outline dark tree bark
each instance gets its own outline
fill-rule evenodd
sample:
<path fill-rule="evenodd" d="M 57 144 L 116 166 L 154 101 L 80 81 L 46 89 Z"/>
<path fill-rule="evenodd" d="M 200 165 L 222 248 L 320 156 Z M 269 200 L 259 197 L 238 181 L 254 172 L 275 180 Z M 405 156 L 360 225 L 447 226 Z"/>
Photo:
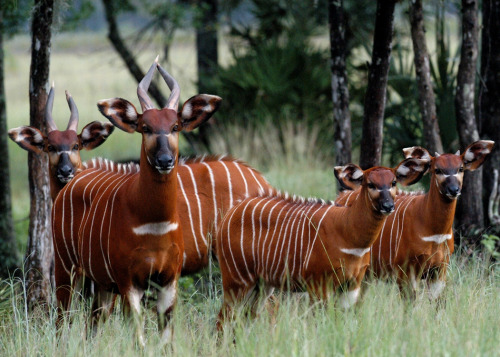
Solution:
<path fill-rule="evenodd" d="M 477 0 L 462 0 L 462 45 L 461 50 L 460 63 L 457 75 L 457 84 L 455 100 L 455 105 L 458 131 L 461 150 L 465 149 L 470 143 L 479 140 L 479 135 L 474 110 L 476 67 L 478 48 L 478 4 Z M 462 195 L 457 207 L 456 222 L 456 227 L 461 230 L 466 231 L 473 227 L 482 228 L 484 218 L 482 200 L 482 168 L 473 172 L 467 171 L 464 176 Z"/>
<path fill-rule="evenodd" d="M 394 24 L 394 18 L 395 0 L 378 0 L 375 23 L 372 58 L 369 73 L 368 83 L 365 97 L 363 127 L 361 145 L 360 164 L 361 168 L 366 169 L 371 167 L 380 165 L 382 152 L 383 124 L 386 96 L 387 84 L 391 53 Z"/>
<path fill-rule="evenodd" d="M 13 228 L 10 183 L 7 127 L 6 106 L 6 99 L 4 83 L 4 55 L 3 44 L 4 32 L 3 11 L 0 7 L 0 278 L 7 278 L 18 265 L 18 258 L 16 242 Z"/>
<path fill-rule="evenodd" d="M 443 147 L 441 139 L 436 110 L 435 96 L 431 79 L 430 62 L 426 42 L 422 0 L 411 1 L 410 10 L 411 33 L 414 51 L 414 60 L 416 72 L 419 95 L 419 103 L 420 111 L 423 123 L 425 144 L 430 152 L 434 154 L 434 152 L 443 153 Z"/>
<path fill-rule="evenodd" d="M 138 83 L 142 80 L 145 74 L 140 68 L 131 52 L 123 40 L 120 34 L 116 20 L 116 15 L 117 11 L 115 6 L 117 4 L 115 0 L 102 0 L 105 11 L 105 15 L 108 25 L 108 38 L 112 45 L 123 60 L 129 71 Z M 149 87 L 149 93 L 161 108 L 166 104 L 166 99 L 153 81 Z"/>
<path fill-rule="evenodd" d="M 28 288 L 28 299 L 29 305 L 49 303 L 51 296 L 51 283 L 53 275 L 53 247 L 51 233 L 51 202 L 48 167 L 48 155 L 37 155 L 29 152 L 28 156 L 29 178 L 30 198 L 31 202 L 28 246 L 25 259 L 25 266 Z M 54 0 L 36 0 L 33 9 L 31 29 L 32 33 L 30 79 L 29 93 L 30 101 L 30 125 L 41 129 L 44 133 L 48 132 L 44 118 L 44 113 L 49 87 L 50 50 L 51 46 L 51 28 L 53 17 Z"/>
<path fill-rule="evenodd" d="M 331 64 L 332 80 L 331 78 L 333 110 L 334 130 L 335 165 L 345 165 L 351 162 L 351 148 L 352 144 L 351 135 L 351 122 L 349 108 L 349 94 L 347 82 L 346 59 L 345 20 L 343 4 L 343 0 L 329 0 L 329 19 L 330 33 L 331 55 L 332 60 Z"/>
<path fill-rule="evenodd" d="M 483 207 L 486 212 L 492 189 L 494 186 L 494 180 L 493 169 L 500 170 L 500 149 L 498 148 L 500 144 L 500 38 L 500 0 L 483 0 L 482 12 L 483 16 L 482 44 L 481 63 L 481 75 L 482 79 L 479 97 L 479 111 L 481 130 L 481 138 L 495 141 L 496 147 L 484 165 L 483 186 L 484 186 Z M 487 225 L 493 223 L 488 219 Z"/>
<path fill-rule="evenodd" d="M 198 19 L 198 25 L 196 29 L 197 66 L 198 72 L 198 91 L 205 94 L 207 91 L 206 81 L 212 78 L 216 70 L 218 62 L 218 45 L 217 28 L 218 24 L 217 17 L 217 0 L 198 0 L 200 12 Z M 199 140 L 209 149 L 209 143 L 208 139 L 209 133 L 209 123 L 199 127 Z"/>

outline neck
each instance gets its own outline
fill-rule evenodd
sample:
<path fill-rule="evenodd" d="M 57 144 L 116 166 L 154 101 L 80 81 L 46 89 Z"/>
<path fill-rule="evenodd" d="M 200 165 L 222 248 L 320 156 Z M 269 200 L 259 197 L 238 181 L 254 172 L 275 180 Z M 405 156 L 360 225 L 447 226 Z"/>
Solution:
<path fill-rule="evenodd" d="M 457 200 L 451 200 L 440 192 L 438 187 L 436 184 L 436 179 L 433 174 L 431 178 L 431 183 L 429 191 L 425 196 L 423 212 L 425 216 L 425 223 L 427 227 L 437 234 L 440 233 L 449 233 L 452 228 L 456 208 Z"/>
<path fill-rule="evenodd" d="M 177 163 L 169 174 L 160 174 L 157 169 L 153 167 L 149 163 L 143 146 L 141 146 L 140 171 L 139 176 L 132 182 L 130 196 L 135 210 L 139 208 L 141 212 L 140 217 L 146 222 L 173 221 L 176 219 L 177 199 L 176 191 L 177 189 Z"/>
<path fill-rule="evenodd" d="M 357 199 L 353 202 L 352 206 L 347 209 L 346 216 L 347 227 L 349 231 L 345 237 L 349 237 L 349 245 L 355 248 L 367 248 L 372 245 L 379 235 L 383 224 L 387 216 L 375 210 L 365 187 L 362 187 L 360 191 Z"/>

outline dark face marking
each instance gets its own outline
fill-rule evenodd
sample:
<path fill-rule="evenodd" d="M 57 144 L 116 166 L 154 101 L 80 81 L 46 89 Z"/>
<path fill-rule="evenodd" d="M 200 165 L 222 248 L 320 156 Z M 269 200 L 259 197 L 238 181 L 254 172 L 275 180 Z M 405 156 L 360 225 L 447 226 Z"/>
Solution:
<path fill-rule="evenodd" d="M 378 167 L 365 171 L 365 180 L 363 184 L 368 188 L 368 196 L 371 201 L 373 208 L 377 211 L 384 214 L 391 214 L 394 210 L 394 199 L 396 192 L 396 177 L 392 169 Z"/>
<path fill-rule="evenodd" d="M 76 171 L 81 165 L 80 148 L 80 140 L 76 132 L 72 130 L 60 131 L 54 130 L 48 133 L 44 151 L 48 153 L 50 166 L 51 170 L 59 180 L 60 182 L 65 183 L 69 182 L 73 178 Z"/>
<path fill-rule="evenodd" d="M 151 109 L 144 112 L 139 123 L 138 131 L 142 133 L 144 146 L 149 164 L 156 168 L 162 174 L 169 174 L 175 165 L 178 152 L 178 132 L 180 129 L 176 110 L 165 108 L 160 110 L 156 109 Z"/>
<path fill-rule="evenodd" d="M 464 167 L 462 157 L 454 154 L 444 154 L 433 159 L 431 166 L 432 180 L 436 185 L 441 194 L 452 200 L 457 199 L 461 192 L 463 181 L 463 175 Z"/>

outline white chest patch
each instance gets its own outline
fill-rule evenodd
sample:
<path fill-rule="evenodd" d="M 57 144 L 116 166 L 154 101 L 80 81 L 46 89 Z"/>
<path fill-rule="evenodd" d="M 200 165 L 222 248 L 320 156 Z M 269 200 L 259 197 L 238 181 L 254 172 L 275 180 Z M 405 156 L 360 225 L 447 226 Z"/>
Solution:
<path fill-rule="evenodd" d="M 163 235 L 169 232 L 176 230 L 179 226 L 177 222 L 164 221 L 166 222 L 161 222 L 147 223 L 133 228 L 133 232 L 137 235 Z"/>
<path fill-rule="evenodd" d="M 369 252 L 371 248 L 356 248 L 352 249 L 342 248 L 339 250 L 346 254 L 352 255 L 360 257 L 364 256 L 365 254 Z"/>
<path fill-rule="evenodd" d="M 435 235 L 422 237 L 422 240 L 428 242 L 433 242 L 437 244 L 440 244 L 452 238 L 452 234 L 439 234 Z"/>

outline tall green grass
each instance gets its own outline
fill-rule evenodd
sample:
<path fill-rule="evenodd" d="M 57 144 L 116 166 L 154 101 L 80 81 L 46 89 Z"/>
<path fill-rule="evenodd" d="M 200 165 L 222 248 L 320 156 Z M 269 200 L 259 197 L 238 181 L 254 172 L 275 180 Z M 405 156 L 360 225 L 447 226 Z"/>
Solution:
<path fill-rule="evenodd" d="M 207 294 L 197 299 L 182 294 L 173 316 L 174 338 L 172 346 L 161 348 L 156 324 L 156 315 L 152 309 L 147 309 L 145 321 L 146 346 L 143 350 L 136 345 L 132 327 L 117 309 L 106 322 L 100 324 L 94 334 L 87 333 L 86 324 L 88 305 L 76 304 L 70 313 L 70 322 L 66 321 L 58 336 L 55 329 L 56 311 L 52 306 L 48 313 L 37 312 L 27 315 L 25 311 L 22 283 L 6 281 L 0 287 L 2 298 L 0 314 L 0 355 L 9 356 L 45 355 L 50 356 L 155 356 L 159 354 L 191 356 L 372 356 L 497 356 L 500 337 L 500 271 L 481 259 L 466 260 L 456 255 L 451 261 L 447 287 L 440 302 L 430 302 L 422 288 L 413 302 L 401 297 L 395 283 L 367 279 L 363 285 L 364 292 L 358 306 L 348 311 L 336 308 L 334 304 L 311 304 L 304 295 L 278 294 L 279 309 L 274 317 L 264 311 L 256 318 L 250 319 L 240 315 L 226 325 L 224 332 L 218 335 L 215 328 L 216 317 L 221 304 L 220 281 L 215 279 L 215 295 Z"/>

